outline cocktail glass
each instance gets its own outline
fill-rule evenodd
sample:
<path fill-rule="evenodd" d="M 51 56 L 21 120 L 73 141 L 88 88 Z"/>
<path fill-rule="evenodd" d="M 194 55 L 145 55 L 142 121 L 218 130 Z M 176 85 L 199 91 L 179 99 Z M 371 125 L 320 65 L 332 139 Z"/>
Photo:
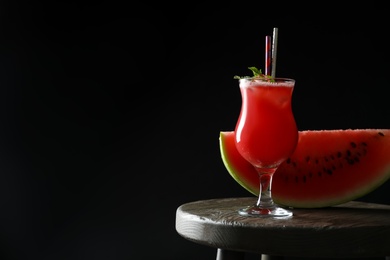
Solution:
<path fill-rule="evenodd" d="M 239 214 L 245 216 L 268 217 L 282 218 L 289 217 L 293 215 L 292 211 L 275 204 L 272 198 L 272 178 L 279 165 L 286 160 L 294 151 L 296 147 L 298 139 L 298 131 L 291 104 L 293 91 L 295 84 L 295 80 L 286 78 L 257 78 L 243 78 L 239 79 L 239 84 L 242 101 L 240 114 L 235 129 L 235 141 L 238 152 L 249 162 L 254 166 L 258 173 L 260 181 L 260 189 L 258 199 L 255 205 L 248 206 L 239 210 Z"/>

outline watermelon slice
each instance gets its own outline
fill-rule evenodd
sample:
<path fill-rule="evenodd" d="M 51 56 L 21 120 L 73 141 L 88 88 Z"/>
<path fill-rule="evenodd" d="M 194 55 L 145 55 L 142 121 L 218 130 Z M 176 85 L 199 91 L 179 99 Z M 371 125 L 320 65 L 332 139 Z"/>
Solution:
<path fill-rule="evenodd" d="M 300 131 L 298 145 L 293 155 L 281 165 L 274 175 L 272 186 L 272 195 L 276 203 L 290 207 L 303 208 L 318 208 L 336 205 L 356 199 L 365 195 L 377 188 L 390 178 L 390 129 L 346 129 L 344 130 L 314 130 Z M 259 192 L 259 180 L 255 169 L 237 152 L 234 141 L 234 131 L 221 131 L 219 141 L 222 160 L 226 168 L 235 181 L 251 193 L 257 196 Z"/>

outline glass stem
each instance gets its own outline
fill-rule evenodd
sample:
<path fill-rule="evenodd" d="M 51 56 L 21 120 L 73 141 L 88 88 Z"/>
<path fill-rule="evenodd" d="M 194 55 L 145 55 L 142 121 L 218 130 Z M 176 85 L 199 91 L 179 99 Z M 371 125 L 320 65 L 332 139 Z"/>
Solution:
<path fill-rule="evenodd" d="M 257 201 L 256 206 L 262 208 L 270 208 L 274 207 L 274 203 L 272 197 L 272 190 L 271 192 L 272 185 L 272 181 L 273 175 L 276 170 L 276 168 L 269 168 L 267 169 L 257 169 L 258 171 L 260 183 L 259 195 Z"/>

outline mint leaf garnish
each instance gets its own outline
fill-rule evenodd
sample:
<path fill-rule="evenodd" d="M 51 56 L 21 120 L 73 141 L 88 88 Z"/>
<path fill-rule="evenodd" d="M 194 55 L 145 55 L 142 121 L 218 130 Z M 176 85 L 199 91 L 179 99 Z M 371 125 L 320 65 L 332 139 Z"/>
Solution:
<path fill-rule="evenodd" d="M 272 76 L 263 74 L 261 70 L 256 67 L 248 67 L 248 69 L 252 71 L 253 75 L 254 76 L 239 76 L 235 75 L 234 78 L 235 79 L 245 79 L 262 80 L 267 81 L 274 82 L 274 78 L 273 80 Z"/>

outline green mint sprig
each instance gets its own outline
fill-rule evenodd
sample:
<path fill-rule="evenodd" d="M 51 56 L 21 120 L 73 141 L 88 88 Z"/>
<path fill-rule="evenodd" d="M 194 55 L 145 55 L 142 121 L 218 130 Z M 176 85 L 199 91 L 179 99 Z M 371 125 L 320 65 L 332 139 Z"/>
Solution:
<path fill-rule="evenodd" d="M 273 80 L 272 76 L 263 74 L 261 70 L 255 67 L 247 67 L 252 71 L 253 75 L 254 76 L 238 76 L 236 75 L 235 74 L 234 79 L 245 79 L 262 80 L 267 81 L 274 82 L 274 78 Z"/>

